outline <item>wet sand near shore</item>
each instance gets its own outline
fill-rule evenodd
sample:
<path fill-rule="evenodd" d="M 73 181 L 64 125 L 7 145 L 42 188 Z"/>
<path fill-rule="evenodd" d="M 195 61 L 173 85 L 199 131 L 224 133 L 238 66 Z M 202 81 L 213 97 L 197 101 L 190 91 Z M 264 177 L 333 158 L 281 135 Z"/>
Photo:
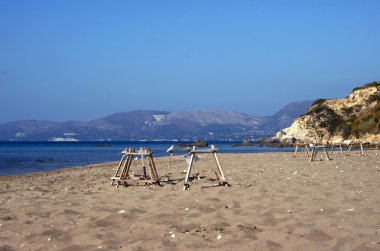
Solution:
<path fill-rule="evenodd" d="M 356 154 L 349 156 L 334 154 L 331 161 L 326 161 L 321 153 L 316 161 L 311 162 L 301 154 L 297 159 L 290 153 L 234 154 L 218 154 L 219 159 L 230 187 L 214 186 L 216 165 L 211 155 L 201 155 L 195 166 L 203 178 L 194 182 L 188 191 L 183 191 L 184 170 L 188 167 L 182 156 L 154 158 L 159 176 L 164 176 L 169 168 L 173 182 L 161 182 L 163 186 L 111 186 L 111 178 L 118 163 L 109 163 L 17 176 L 0 177 L 0 250 L 380 250 L 380 151 L 366 151 L 363 157 Z M 136 173 L 141 173 L 140 161 L 134 161 L 131 169 Z"/>

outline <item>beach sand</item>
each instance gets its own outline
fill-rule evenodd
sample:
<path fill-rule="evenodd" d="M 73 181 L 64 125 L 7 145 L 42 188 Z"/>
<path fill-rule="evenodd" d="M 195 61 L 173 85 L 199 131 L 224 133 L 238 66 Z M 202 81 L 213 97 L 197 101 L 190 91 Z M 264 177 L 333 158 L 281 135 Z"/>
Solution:
<path fill-rule="evenodd" d="M 109 185 L 118 162 L 66 169 L 50 172 L 7 177 L 0 177 L 0 250 L 380 250 L 380 151 L 368 151 L 363 158 L 358 155 L 346 156 L 333 154 L 334 161 L 320 161 L 310 162 L 303 156 L 295 158 L 289 153 L 241 154 L 218 154 L 225 175 L 232 187 L 213 186 L 216 166 L 212 156 L 202 155 L 195 165 L 197 169 L 205 178 L 195 182 L 188 191 L 182 191 L 186 163 L 182 156 L 155 158 L 158 174 L 164 176 L 169 166 L 173 179 L 178 179 L 177 185 L 162 182 L 163 186 L 140 186 L 118 187 Z M 141 167 L 139 161 L 133 163 L 132 170 L 141 173 Z"/>

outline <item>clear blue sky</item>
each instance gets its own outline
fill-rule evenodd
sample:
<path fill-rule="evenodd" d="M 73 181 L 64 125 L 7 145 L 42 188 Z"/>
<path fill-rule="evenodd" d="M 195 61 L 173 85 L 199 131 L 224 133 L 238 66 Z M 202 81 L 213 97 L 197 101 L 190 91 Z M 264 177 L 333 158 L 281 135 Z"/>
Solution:
<path fill-rule="evenodd" d="M 33 119 L 62 121 L 71 119 L 86 121 L 113 113 L 139 109 L 170 110 L 183 110 L 192 111 L 203 108 L 226 109 L 257 115 L 270 115 L 291 101 L 344 97 L 356 86 L 380 79 L 380 0 L 340 1 L 274 1 L 173 0 L 87 1 L 74 0 L 50 1 L 34 1 L 0 0 L 0 122 L 24 119 Z"/>

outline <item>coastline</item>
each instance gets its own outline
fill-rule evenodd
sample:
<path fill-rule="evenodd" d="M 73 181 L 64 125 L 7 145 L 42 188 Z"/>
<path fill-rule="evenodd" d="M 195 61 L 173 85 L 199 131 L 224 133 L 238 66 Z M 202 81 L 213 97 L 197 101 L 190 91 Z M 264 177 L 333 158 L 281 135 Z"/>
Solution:
<path fill-rule="evenodd" d="M 163 186 L 136 186 L 122 187 L 110 186 L 110 179 L 118 163 L 113 162 L 74 168 L 67 168 L 46 172 L 0 177 L 0 249 L 35 250 L 138 250 L 155 249 L 188 250 L 192 249 L 263 250 L 329 250 L 334 249 L 375 250 L 380 248 L 380 195 L 377 191 L 380 186 L 380 151 L 366 151 L 364 157 L 333 154 L 333 161 L 308 161 L 305 156 L 294 158 L 290 152 L 273 153 L 218 154 L 226 178 L 232 187 L 215 187 L 214 173 L 215 163 L 211 156 L 203 155 L 195 165 L 197 169 L 205 178 L 193 183 L 190 190 L 182 191 L 184 173 L 187 165 L 181 156 L 155 158 L 158 174 L 163 177 L 169 167 L 173 181 L 177 180 L 176 185 L 162 182 Z M 131 171 L 140 172 L 140 162 L 135 162 Z"/>
<path fill-rule="evenodd" d="M 0 176 L 13 175 L 45 171 L 55 170 L 68 167 L 83 166 L 99 163 L 118 161 L 120 158 L 120 154 L 125 148 L 130 147 L 138 149 L 144 147 L 152 149 L 154 157 L 169 156 L 167 149 L 174 145 L 176 149 L 181 149 L 180 144 L 190 145 L 194 142 L 163 142 L 155 141 L 139 142 L 122 141 L 118 142 L 108 142 L 107 145 L 102 144 L 99 147 L 99 142 L 0 142 Z M 255 145 L 247 147 L 233 147 L 231 141 L 221 141 L 215 142 L 213 141 L 208 144 L 214 144 L 218 149 L 220 153 L 237 153 L 260 152 L 268 152 L 285 151 L 285 148 L 270 148 L 263 146 Z"/>

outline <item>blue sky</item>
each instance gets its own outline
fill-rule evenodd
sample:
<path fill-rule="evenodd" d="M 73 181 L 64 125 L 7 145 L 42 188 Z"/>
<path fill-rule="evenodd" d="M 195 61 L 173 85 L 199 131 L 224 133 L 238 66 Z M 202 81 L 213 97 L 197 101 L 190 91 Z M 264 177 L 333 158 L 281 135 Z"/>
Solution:
<path fill-rule="evenodd" d="M 0 0 L 0 122 L 29 119 L 64 121 L 72 119 L 86 121 L 113 113 L 139 109 L 192 111 L 204 108 L 225 109 L 257 115 L 271 115 L 289 102 L 322 98 L 337 98 L 346 96 L 354 87 L 373 81 L 380 80 L 380 1 L 365 0 L 361 1 L 221 1 L 156 0 L 114 1 L 37 1 Z"/>

